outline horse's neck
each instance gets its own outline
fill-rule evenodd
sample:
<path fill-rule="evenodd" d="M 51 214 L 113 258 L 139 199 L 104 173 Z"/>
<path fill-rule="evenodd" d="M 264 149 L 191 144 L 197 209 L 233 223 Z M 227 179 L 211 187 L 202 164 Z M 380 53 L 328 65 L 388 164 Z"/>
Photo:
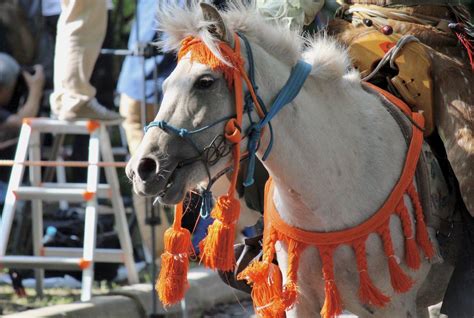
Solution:
<path fill-rule="evenodd" d="M 274 180 L 276 187 L 274 200 L 277 208 L 282 217 L 287 223 L 307 230 L 320 231 L 338 230 L 357 225 L 374 213 L 384 202 L 398 178 L 403 165 L 406 148 L 404 138 L 398 126 L 377 99 L 364 91 L 359 84 L 345 80 L 325 81 L 311 76 L 306 81 L 301 91 L 294 101 L 283 109 L 272 121 L 275 137 L 273 151 L 264 163 Z M 270 56 L 265 56 L 261 50 L 257 50 L 256 59 L 258 83 L 260 93 L 268 106 L 289 77 L 290 68 Z M 268 141 L 268 132 L 258 154 L 263 152 Z"/>

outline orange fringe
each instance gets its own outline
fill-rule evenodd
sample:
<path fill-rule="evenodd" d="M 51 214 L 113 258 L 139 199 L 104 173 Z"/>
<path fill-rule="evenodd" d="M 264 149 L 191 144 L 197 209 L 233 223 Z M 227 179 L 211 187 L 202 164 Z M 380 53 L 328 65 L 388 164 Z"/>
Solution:
<path fill-rule="evenodd" d="M 411 183 L 407 190 L 407 192 L 411 199 L 414 206 L 416 223 L 416 240 L 424 252 L 426 256 L 430 259 L 434 257 L 435 253 L 433 246 L 431 242 L 427 231 L 423 213 L 420 201 L 414 185 Z"/>
<path fill-rule="evenodd" d="M 395 255 L 389 227 L 389 221 L 388 219 L 379 231 L 380 236 L 381 236 L 385 253 L 387 255 L 390 275 L 391 280 L 391 284 L 394 290 L 399 293 L 406 292 L 411 288 L 414 283 L 410 277 L 405 274 L 398 264 L 399 260 L 397 256 Z"/>
<path fill-rule="evenodd" d="M 183 299 L 185 293 L 189 286 L 187 278 L 187 274 L 189 267 L 188 253 L 191 247 L 191 235 L 189 231 L 181 227 L 181 223 L 183 211 L 183 204 L 181 203 L 176 206 L 175 219 L 172 227 L 166 230 L 164 237 L 164 245 L 165 250 L 161 257 L 161 268 L 159 276 L 155 286 L 160 299 L 165 307 L 176 303 Z"/>
<path fill-rule="evenodd" d="M 370 278 L 368 274 L 368 268 L 366 256 L 366 252 L 365 243 L 367 239 L 367 236 L 361 239 L 354 242 L 353 247 L 355 251 L 356 257 L 357 266 L 359 273 L 359 297 L 362 302 L 366 304 L 372 305 L 378 307 L 384 307 L 390 300 L 390 298 L 382 293 L 373 283 Z"/>
<path fill-rule="evenodd" d="M 297 280 L 297 274 L 299 262 L 300 257 L 305 245 L 301 243 L 294 240 L 291 240 L 285 237 L 286 238 L 281 239 L 287 244 L 288 248 L 288 260 L 287 279 L 287 283 L 284 285 L 283 290 L 282 299 L 285 306 L 285 310 L 289 310 L 296 304 L 297 300 L 298 293 Z"/>
<path fill-rule="evenodd" d="M 398 258 L 395 254 L 389 227 L 390 215 L 397 214 L 401 220 L 403 232 L 405 239 L 405 259 L 408 266 L 414 269 L 419 268 L 420 263 L 418 247 L 413 237 L 414 230 L 410 216 L 404 202 L 404 191 L 398 200 L 394 202 L 392 213 L 387 213 L 377 229 L 372 230 L 364 223 L 357 227 L 349 230 L 355 232 L 359 227 L 367 233 L 358 237 L 353 233 L 343 238 L 344 231 L 325 233 L 308 232 L 290 226 L 283 222 L 279 216 L 272 201 L 273 195 L 272 179 L 268 181 L 265 191 L 265 223 L 262 261 L 253 263 L 239 275 L 237 279 L 246 279 L 248 283 L 253 284 L 254 292 L 252 296 L 258 314 L 263 317 L 279 317 L 284 310 L 291 309 L 297 302 L 298 293 L 297 274 L 299 259 L 304 248 L 309 245 L 318 247 L 322 263 L 322 271 L 325 284 L 325 300 L 321 312 L 322 318 L 332 318 L 342 313 L 343 305 L 335 280 L 333 257 L 334 251 L 339 245 L 346 244 L 350 245 L 354 248 L 359 276 L 359 297 L 362 303 L 378 307 L 384 307 L 390 302 L 390 298 L 379 290 L 371 280 L 368 271 L 366 251 L 365 244 L 369 234 L 374 232 L 379 234 L 382 240 L 384 252 L 387 256 L 390 278 L 393 290 L 399 293 L 406 292 L 413 286 L 414 282 L 400 267 Z M 270 274 L 268 268 L 272 261 L 275 254 L 275 241 L 280 241 L 288 247 L 288 262 L 287 283 L 281 287 L 277 284 L 268 284 L 269 280 L 275 280 L 274 273 Z M 412 189 L 410 197 L 416 210 L 418 194 Z M 421 227 L 417 231 L 422 232 L 419 237 L 426 237 L 430 243 L 426 227 Z M 406 193 L 410 194 L 409 188 L 413 186 L 411 181 L 406 189 Z M 418 223 L 418 218 L 424 215 L 414 212 Z M 369 219 L 372 224 L 378 224 Z"/>
<path fill-rule="evenodd" d="M 333 256 L 335 246 L 318 246 L 322 263 L 322 268 L 323 276 L 325 283 L 325 300 L 322 309 L 320 313 L 323 318 L 332 318 L 342 313 L 342 304 L 339 292 L 335 283 L 334 271 Z"/>
<path fill-rule="evenodd" d="M 421 263 L 420 260 L 418 248 L 415 241 L 412 227 L 412 223 L 407 209 L 404 203 L 402 198 L 397 208 L 397 212 L 402 223 L 402 227 L 405 238 L 405 260 L 408 267 L 415 270 L 419 268 Z"/>
<path fill-rule="evenodd" d="M 229 87 L 232 87 L 234 80 L 234 68 L 228 65 L 227 65 L 217 58 L 201 40 L 189 36 L 182 41 L 181 47 L 178 53 L 178 61 L 188 54 L 190 54 L 190 58 L 192 62 L 197 62 L 209 66 L 212 70 L 223 73 Z M 221 52 L 226 59 L 232 61 L 239 57 L 230 56 L 221 50 Z"/>

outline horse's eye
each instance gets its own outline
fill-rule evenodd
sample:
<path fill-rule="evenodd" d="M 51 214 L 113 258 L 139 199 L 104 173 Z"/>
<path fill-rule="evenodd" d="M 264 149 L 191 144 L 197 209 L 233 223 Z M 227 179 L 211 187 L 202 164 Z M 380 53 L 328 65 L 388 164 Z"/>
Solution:
<path fill-rule="evenodd" d="M 208 75 L 205 75 L 201 77 L 195 82 L 194 87 L 198 89 L 208 89 L 214 84 L 215 80 L 214 78 Z"/>

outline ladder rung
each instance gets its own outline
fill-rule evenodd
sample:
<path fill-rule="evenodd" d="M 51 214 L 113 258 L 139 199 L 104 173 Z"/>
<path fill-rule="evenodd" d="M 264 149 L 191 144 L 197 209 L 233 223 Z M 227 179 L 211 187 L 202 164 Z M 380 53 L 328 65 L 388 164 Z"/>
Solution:
<path fill-rule="evenodd" d="M 72 269 L 81 270 L 88 267 L 91 263 L 80 258 L 49 257 L 39 256 L 22 256 L 16 255 L 14 256 L 6 256 L 0 257 L 0 266 L 8 267 L 21 268 L 39 268 L 59 270 L 60 269 Z"/>
<path fill-rule="evenodd" d="M 24 123 L 29 125 L 33 129 L 42 132 L 52 133 L 69 134 L 89 134 L 95 130 L 100 126 L 100 122 L 91 120 L 65 121 L 61 121 L 53 119 L 47 118 L 25 118 Z"/>
<path fill-rule="evenodd" d="M 118 249 L 108 249 L 96 248 L 94 252 L 94 262 L 113 263 L 124 263 L 124 254 L 122 250 Z M 83 248 L 53 247 L 43 247 L 44 256 L 52 257 L 50 256 L 59 257 L 71 257 L 80 258 L 83 254 Z"/>
<path fill-rule="evenodd" d="M 55 188 L 33 187 L 29 187 L 23 186 L 14 191 L 15 197 L 19 200 L 26 200 L 37 199 L 47 201 L 59 201 L 64 200 L 72 202 L 82 202 L 91 200 L 94 196 L 94 193 L 88 192 L 84 189 L 73 189 Z"/>
<path fill-rule="evenodd" d="M 85 189 L 88 185 L 84 183 L 43 183 L 41 184 L 43 188 L 51 189 L 60 188 Z M 112 194 L 110 186 L 107 184 L 99 184 L 97 190 L 98 199 L 99 198 L 111 198 Z"/>

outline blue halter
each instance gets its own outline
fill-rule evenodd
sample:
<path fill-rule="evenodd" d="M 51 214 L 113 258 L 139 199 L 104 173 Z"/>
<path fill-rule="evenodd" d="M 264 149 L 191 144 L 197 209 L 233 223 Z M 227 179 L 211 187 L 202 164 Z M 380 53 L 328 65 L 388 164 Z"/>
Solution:
<path fill-rule="evenodd" d="M 291 102 L 299 93 L 306 79 L 309 75 L 311 70 L 311 65 L 301 60 L 299 60 L 292 70 L 289 78 L 276 97 L 268 111 L 258 93 L 258 88 L 255 82 L 255 70 L 252 50 L 250 44 L 244 34 L 238 33 L 239 37 L 243 40 L 245 44 L 249 67 L 248 75 L 251 84 L 256 94 L 259 103 L 265 116 L 257 122 L 253 121 L 251 114 L 255 106 L 249 91 L 245 97 L 245 103 L 244 110 L 248 115 L 249 120 L 251 124 L 246 133 L 249 139 L 247 148 L 249 163 L 245 180 L 243 184 L 246 188 L 254 183 L 254 177 L 256 154 L 259 144 L 262 129 L 268 124 L 270 132 L 270 142 L 262 158 L 263 162 L 267 159 L 271 151 L 273 143 L 273 130 L 270 121 L 283 107 Z M 151 127 L 157 127 L 167 132 L 178 136 L 188 142 L 193 148 L 197 152 L 198 156 L 186 160 L 180 163 L 180 167 L 199 160 L 203 162 L 209 179 L 208 185 L 202 194 L 201 217 L 206 218 L 208 217 L 213 207 L 211 188 L 215 180 L 211 176 L 209 168 L 212 164 L 205 160 L 203 155 L 204 151 L 199 148 L 192 138 L 193 135 L 199 133 L 230 119 L 235 117 L 235 115 L 229 115 L 207 125 L 191 131 L 183 128 L 178 128 L 171 125 L 165 121 L 153 121 L 144 128 L 145 134 Z M 222 176 L 224 172 L 217 175 Z"/>

